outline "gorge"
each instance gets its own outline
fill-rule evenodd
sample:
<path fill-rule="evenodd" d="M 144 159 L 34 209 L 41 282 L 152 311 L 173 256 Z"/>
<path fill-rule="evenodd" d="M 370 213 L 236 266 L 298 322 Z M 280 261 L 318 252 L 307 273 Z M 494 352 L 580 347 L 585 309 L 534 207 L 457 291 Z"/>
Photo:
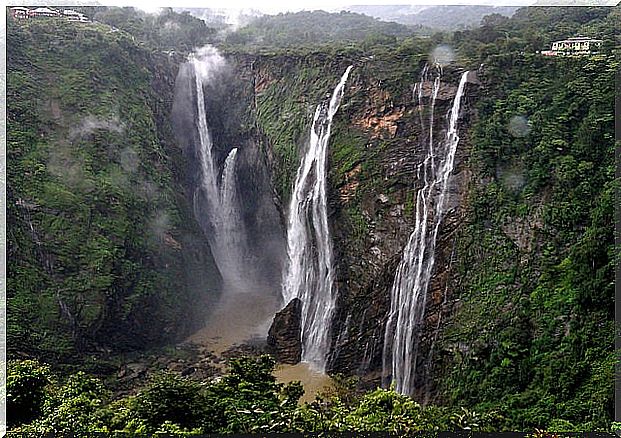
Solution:
<path fill-rule="evenodd" d="M 383 331 L 385 342 L 379 344 L 385 386 L 389 386 L 391 379 L 395 379 L 397 391 L 412 394 L 417 357 L 416 351 L 423 324 L 427 290 L 432 275 L 436 240 L 438 236 L 458 142 L 457 123 L 460 114 L 461 100 L 469 73 L 463 73 L 457 87 L 450 90 L 444 85 L 442 98 L 447 103 L 452 101 L 445 119 L 435 111 L 445 111 L 445 106 L 435 105 L 441 86 L 441 66 L 436 66 L 436 79 L 430 80 L 429 66 L 425 65 L 412 94 L 412 103 L 417 109 L 412 118 L 421 134 L 416 143 L 420 150 L 412 148 L 412 161 L 416 169 L 413 186 L 418 187 L 412 215 L 415 219 L 413 230 L 403 251 L 402 262 L 397 268 L 390 298 L 391 306 L 381 318 L 385 325 L 377 324 L 375 329 Z M 334 263 L 333 246 L 328 217 L 328 156 L 331 126 L 345 92 L 348 77 L 353 67 L 349 65 L 329 99 L 319 104 L 315 109 L 309 132 L 300 149 L 301 160 L 292 187 L 287 211 L 280 212 L 286 222 L 287 253 L 282 276 L 282 307 L 297 297 L 300 301 L 299 324 L 294 317 L 288 321 L 300 326 L 291 329 L 301 346 L 300 360 L 320 372 L 325 372 L 330 359 L 338 356 L 353 315 L 347 315 L 344 328 L 339 334 L 332 331 L 338 295 Z M 230 149 L 220 172 L 217 167 L 205 111 L 203 87 L 208 85 L 209 75 L 224 68 L 225 59 L 212 48 L 205 48 L 190 57 L 196 83 L 195 99 L 199 107 L 187 117 L 197 116 L 200 167 L 206 207 L 198 209 L 196 192 L 194 198 L 197 221 L 209 223 L 204 229 L 223 280 L 221 317 L 215 317 L 216 322 L 234 315 L 253 326 L 244 330 L 207 320 L 206 332 L 214 332 L 210 340 L 220 337 L 238 343 L 248 342 L 267 335 L 267 321 L 276 312 L 259 304 L 265 302 L 269 289 L 249 294 L 238 291 L 249 290 L 248 285 L 259 284 L 272 289 L 278 288 L 279 284 L 259 283 L 254 279 L 250 247 L 243 241 L 244 225 L 235 218 L 244 216 L 245 206 L 241 203 L 225 205 L 225 201 L 235 199 L 235 172 L 226 173 L 234 167 L 237 149 Z M 247 300 L 257 303 L 257 307 L 250 305 L 252 316 L 234 312 Z M 423 88 L 430 92 L 428 109 L 423 103 Z M 213 91 L 218 81 L 212 77 L 209 85 Z M 247 282 L 243 289 L 233 285 L 240 282 Z M 226 194 L 225 188 L 232 188 L 233 194 Z M 226 331 L 237 332 L 237 338 Z M 215 101 L 215 109 L 223 105 Z M 290 347 L 296 345 L 288 339 Z M 360 369 L 363 375 L 369 371 Z"/>
<path fill-rule="evenodd" d="M 48 20 L 9 21 L 7 37 L 7 186 L 8 294 L 7 344 L 9 360 L 23 371 L 32 358 L 49 364 L 61 376 L 49 397 L 72 393 L 70 385 L 78 369 L 101 379 L 114 395 L 87 395 L 95 411 L 83 422 L 101 430 L 164 431 L 173 424 L 187 431 L 236 433 L 302 430 L 416 430 L 477 427 L 489 431 L 544 427 L 609 429 L 612 419 L 614 264 L 614 72 L 619 67 L 610 44 L 592 56 L 550 59 L 535 53 L 544 38 L 555 39 L 559 19 L 574 32 L 609 28 L 619 14 L 615 8 L 521 9 L 511 18 L 491 17 L 476 29 L 422 37 L 397 24 L 379 23 L 375 33 L 363 29 L 371 24 L 355 14 L 299 13 L 273 18 L 292 25 L 278 31 L 295 33 L 308 18 L 363 26 L 361 40 L 317 42 L 304 32 L 295 34 L 295 45 L 269 27 L 269 17 L 231 34 L 212 32 L 202 20 L 168 10 L 151 19 L 130 10 L 101 7 L 91 25 Z M 313 404 L 297 406 L 300 394 L 295 384 L 281 385 L 271 373 L 294 380 L 303 372 L 335 377 L 330 390 Z M 62 400 L 47 399 L 31 426 L 47 431 L 63 413 Z M 149 398 L 172 400 L 160 417 Z"/>

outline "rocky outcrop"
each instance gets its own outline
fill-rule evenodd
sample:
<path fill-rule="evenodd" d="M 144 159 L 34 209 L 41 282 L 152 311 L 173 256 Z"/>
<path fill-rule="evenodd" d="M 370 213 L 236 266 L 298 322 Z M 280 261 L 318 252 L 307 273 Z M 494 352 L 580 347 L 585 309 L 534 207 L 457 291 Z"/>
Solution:
<path fill-rule="evenodd" d="M 404 115 L 404 108 L 397 108 L 395 109 L 391 108 L 390 110 L 386 110 L 379 114 L 368 115 L 359 120 L 354 121 L 354 124 L 360 127 L 360 128 L 371 132 L 371 138 L 380 138 L 384 136 L 391 138 L 395 137 L 398 127 L 398 123 Z"/>
<path fill-rule="evenodd" d="M 360 183 L 358 177 L 362 169 L 361 163 L 354 168 L 345 174 L 345 184 L 339 188 L 340 195 L 340 199 L 343 204 L 347 203 L 354 198 L 356 194 L 356 190 Z"/>
<path fill-rule="evenodd" d="M 302 353 L 301 332 L 301 302 L 297 297 L 289 302 L 287 306 L 275 315 L 273 322 L 269 330 L 267 341 L 268 352 L 274 355 L 277 361 L 282 363 L 293 364 L 300 362 Z"/>

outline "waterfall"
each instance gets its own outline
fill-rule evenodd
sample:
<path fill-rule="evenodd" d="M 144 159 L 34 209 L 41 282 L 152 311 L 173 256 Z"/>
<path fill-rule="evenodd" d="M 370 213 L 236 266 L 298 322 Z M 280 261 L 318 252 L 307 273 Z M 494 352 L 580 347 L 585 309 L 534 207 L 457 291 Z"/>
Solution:
<path fill-rule="evenodd" d="M 218 258 L 222 261 L 224 266 L 222 270 L 227 273 L 227 280 L 229 284 L 240 284 L 248 271 L 244 267 L 244 255 L 245 244 L 242 225 L 238 210 L 239 210 L 236 194 L 235 173 L 235 167 L 237 155 L 237 148 L 233 148 L 229 153 L 224 163 L 219 188 L 219 208 L 213 216 L 216 224 L 216 234 L 219 238 Z"/>
<path fill-rule="evenodd" d="M 225 161 L 222 173 L 221 180 L 220 201 L 222 206 L 227 210 L 234 208 L 235 196 L 235 187 L 234 168 L 237 155 L 237 148 L 232 148 Z"/>
<path fill-rule="evenodd" d="M 194 73 L 197 115 L 196 121 L 199 143 L 198 152 L 201 174 L 201 184 L 196 190 L 194 198 L 194 210 L 205 230 L 216 263 L 225 283 L 230 286 L 237 286 L 234 290 L 243 290 L 240 284 L 244 279 L 245 242 L 245 237 L 236 197 L 235 166 L 237 155 L 237 148 L 231 148 L 220 172 L 207 120 L 204 89 L 213 80 L 215 74 L 224 66 L 224 58 L 213 48 L 207 47 L 190 56 L 189 61 Z M 203 205 L 199 201 L 199 196 L 203 201 Z"/>
<path fill-rule="evenodd" d="M 449 124 L 445 139 L 438 146 L 434 145 L 433 128 L 434 107 L 440 85 L 440 71 L 433 82 L 430 107 L 427 155 L 416 171 L 418 179 L 422 179 L 423 187 L 418 190 L 416 198 L 416 208 L 415 227 L 409 238 L 396 271 L 391 291 L 391 304 L 384 336 L 383 367 L 384 380 L 389 374 L 395 383 L 397 392 L 408 394 L 413 393 L 420 331 L 423 321 L 427 292 L 432 274 L 435 258 L 435 246 L 439 228 L 445 212 L 444 207 L 449 178 L 453 168 L 455 154 L 459 140 L 457 125 L 461 103 L 468 72 L 463 72 L 449 115 Z M 419 111 L 422 119 L 422 88 L 427 79 L 428 68 L 424 68 L 418 88 Z"/>
<path fill-rule="evenodd" d="M 335 89 L 329 102 L 323 102 L 317 106 L 311 128 L 309 145 L 298 169 L 288 211 L 287 230 L 287 249 L 288 261 L 284 276 L 282 293 L 285 305 L 293 298 L 300 298 L 302 305 L 302 361 L 309 363 L 314 368 L 324 372 L 330 343 L 331 322 L 336 300 L 336 290 L 334 285 L 333 252 L 327 217 L 326 179 L 327 175 L 327 154 L 332 120 L 339 107 L 344 91 L 344 87 L 352 66 L 349 65 Z"/>

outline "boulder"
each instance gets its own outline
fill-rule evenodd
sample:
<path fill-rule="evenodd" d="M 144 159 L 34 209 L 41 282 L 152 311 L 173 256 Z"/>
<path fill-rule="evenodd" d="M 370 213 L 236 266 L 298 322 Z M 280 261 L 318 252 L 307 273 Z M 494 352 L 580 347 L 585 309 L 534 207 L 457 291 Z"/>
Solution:
<path fill-rule="evenodd" d="M 276 360 L 281 363 L 292 364 L 296 364 L 300 362 L 302 353 L 301 332 L 301 314 L 302 306 L 301 301 L 297 298 L 295 298 L 287 304 L 287 306 L 276 314 L 268 333 L 267 342 L 267 348 L 269 353 L 275 356 Z"/>

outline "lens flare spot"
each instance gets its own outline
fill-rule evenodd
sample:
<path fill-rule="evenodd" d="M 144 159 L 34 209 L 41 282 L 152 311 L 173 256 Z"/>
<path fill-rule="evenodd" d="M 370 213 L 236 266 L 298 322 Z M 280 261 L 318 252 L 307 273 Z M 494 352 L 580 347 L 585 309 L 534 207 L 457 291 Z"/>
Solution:
<path fill-rule="evenodd" d="M 531 129 L 530 125 L 526 117 L 522 116 L 513 116 L 510 120 L 508 126 L 508 130 L 512 136 L 521 138 L 527 136 Z"/>
<path fill-rule="evenodd" d="M 434 64 L 438 64 L 443 67 L 448 65 L 453 62 L 455 58 L 455 54 L 453 50 L 450 46 L 446 45 L 439 45 L 433 49 L 430 55 L 430 62 Z"/>

